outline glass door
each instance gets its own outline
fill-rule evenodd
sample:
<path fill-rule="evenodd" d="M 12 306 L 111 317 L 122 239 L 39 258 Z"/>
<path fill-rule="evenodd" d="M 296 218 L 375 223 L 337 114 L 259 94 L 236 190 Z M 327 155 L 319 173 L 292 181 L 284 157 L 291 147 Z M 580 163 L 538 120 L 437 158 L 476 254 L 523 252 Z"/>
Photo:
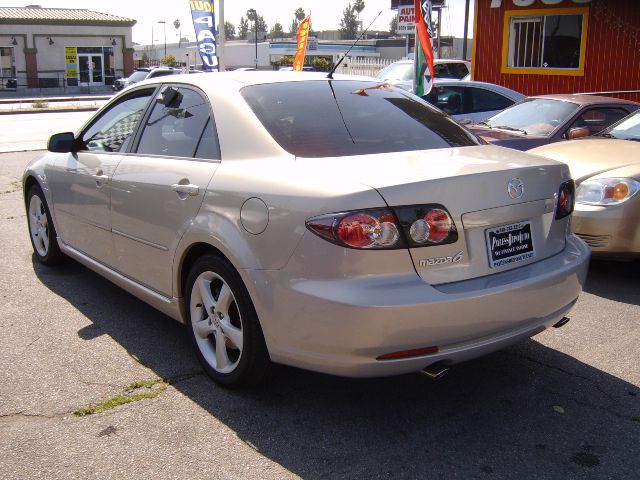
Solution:
<path fill-rule="evenodd" d="M 78 65 L 80 85 L 85 86 L 93 86 L 104 85 L 103 57 L 102 54 L 78 54 Z"/>

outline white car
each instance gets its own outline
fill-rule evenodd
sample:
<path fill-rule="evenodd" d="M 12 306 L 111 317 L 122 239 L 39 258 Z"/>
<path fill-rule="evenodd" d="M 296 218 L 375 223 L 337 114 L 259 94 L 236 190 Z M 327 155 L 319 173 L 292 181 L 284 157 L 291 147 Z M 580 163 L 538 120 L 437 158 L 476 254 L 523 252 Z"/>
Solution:
<path fill-rule="evenodd" d="M 414 64 L 414 60 L 401 60 L 393 63 L 381 70 L 375 77 L 376 79 L 404 89 L 413 92 Z M 452 59 L 435 59 L 434 63 L 435 77 L 441 79 L 470 80 L 471 65 L 468 61 Z M 431 78 L 428 68 L 425 74 L 425 84 L 429 82 Z"/>

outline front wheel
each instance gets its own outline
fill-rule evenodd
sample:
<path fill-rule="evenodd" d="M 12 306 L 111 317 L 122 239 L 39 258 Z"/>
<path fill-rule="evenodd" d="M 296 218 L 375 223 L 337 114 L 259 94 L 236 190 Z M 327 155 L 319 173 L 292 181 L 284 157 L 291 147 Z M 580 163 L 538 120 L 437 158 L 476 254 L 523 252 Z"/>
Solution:
<path fill-rule="evenodd" d="M 189 313 L 189 332 L 198 358 L 208 375 L 221 384 L 232 387 L 256 383 L 264 379 L 271 362 L 268 355 L 261 328 L 253 305 L 239 275 L 227 260 L 215 255 L 205 255 L 196 261 L 189 274 L 186 286 L 186 300 Z"/>
<path fill-rule="evenodd" d="M 58 245 L 57 236 L 45 198 L 41 188 L 37 185 L 32 185 L 28 192 L 26 202 L 27 206 L 28 224 L 31 242 L 33 247 L 36 258 L 40 263 L 47 265 L 54 265 L 60 263 L 65 258 Z"/>

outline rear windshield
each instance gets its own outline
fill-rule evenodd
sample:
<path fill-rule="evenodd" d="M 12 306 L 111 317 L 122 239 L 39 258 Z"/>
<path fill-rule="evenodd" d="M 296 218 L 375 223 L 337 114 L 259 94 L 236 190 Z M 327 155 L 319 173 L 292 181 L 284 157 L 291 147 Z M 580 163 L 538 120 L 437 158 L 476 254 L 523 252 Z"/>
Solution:
<path fill-rule="evenodd" d="M 288 82 L 249 86 L 242 89 L 242 95 L 267 130 L 284 149 L 299 157 L 343 156 L 478 145 L 480 141 L 475 136 L 444 114 L 430 106 L 425 102 L 401 89 L 372 82 L 354 81 L 320 81 Z"/>
<path fill-rule="evenodd" d="M 145 79 L 149 73 L 148 71 L 141 71 L 137 70 L 133 72 L 129 78 L 130 82 L 137 82 L 141 81 Z"/>

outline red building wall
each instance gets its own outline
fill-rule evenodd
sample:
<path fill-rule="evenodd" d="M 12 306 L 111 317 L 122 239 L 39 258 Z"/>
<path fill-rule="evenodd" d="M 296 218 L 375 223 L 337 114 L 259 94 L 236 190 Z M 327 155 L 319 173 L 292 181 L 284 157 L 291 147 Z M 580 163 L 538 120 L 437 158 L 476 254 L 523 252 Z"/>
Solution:
<path fill-rule="evenodd" d="M 528 7 L 516 7 L 512 0 L 502 0 L 502 5 L 498 8 L 490 8 L 491 0 L 476 0 L 476 29 L 474 35 L 474 80 L 496 83 L 521 92 L 527 95 L 535 95 L 551 93 L 567 93 L 640 90 L 640 0 L 593 0 L 587 5 L 589 8 L 584 76 L 517 74 L 501 74 L 503 35 L 505 11 L 511 10 L 551 9 L 583 6 L 567 0 L 553 6 L 543 4 L 541 0 L 536 0 L 534 4 Z M 640 101 L 640 94 L 617 94 L 612 96 Z"/>

